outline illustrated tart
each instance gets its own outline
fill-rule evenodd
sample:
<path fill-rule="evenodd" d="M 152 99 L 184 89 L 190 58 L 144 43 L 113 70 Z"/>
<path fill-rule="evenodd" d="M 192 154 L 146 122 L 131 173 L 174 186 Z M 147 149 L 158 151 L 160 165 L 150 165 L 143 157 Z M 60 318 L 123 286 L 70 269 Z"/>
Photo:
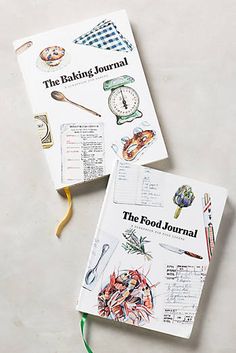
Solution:
<path fill-rule="evenodd" d="M 64 57 L 65 53 L 65 49 L 59 46 L 53 46 L 43 49 L 40 53 L 40 57 L 47 65 L 52 66 L 56 66 L 60 64 L 63 57 Z"/>
<path fill-rule="evenodd" d="M 156 133 L 152 130 L 146 130 L 142 131 L 141 128 L 139 131 L 135 132 L 134 133 L 133 137 L 129 139 L 127 139 L 124 145 L 122 154 L 124 159 L 125 160 L 130 161 L 136 158 L 143 150 L 146 147 L 151 143 L 152 143 L 155 137 Z"/>

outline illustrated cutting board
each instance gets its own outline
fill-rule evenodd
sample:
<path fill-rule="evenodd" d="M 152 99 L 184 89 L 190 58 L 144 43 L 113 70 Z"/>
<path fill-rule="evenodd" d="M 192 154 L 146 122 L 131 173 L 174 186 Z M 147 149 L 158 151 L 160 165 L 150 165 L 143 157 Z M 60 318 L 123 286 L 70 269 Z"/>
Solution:
<path fill-rule="evenodd" d="M 14 46 L 32 107 L 34 119 L 56 189 L 94 179 L 110 173 L 114 160 L 124 160 L 130 163 L 144 164 L 163 159 L 167 157 L 167 153 L 138 53 L 127 15 L 125 10 L 116 12 L 64 27 L 15 41 Z"/>

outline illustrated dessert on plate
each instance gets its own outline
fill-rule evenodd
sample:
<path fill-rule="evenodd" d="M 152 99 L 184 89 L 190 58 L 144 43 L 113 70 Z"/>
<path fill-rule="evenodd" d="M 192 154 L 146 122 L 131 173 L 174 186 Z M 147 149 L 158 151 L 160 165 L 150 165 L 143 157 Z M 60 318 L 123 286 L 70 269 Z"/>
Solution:
<path fill-rule="evenodd" d="M 146 147 L 151 143 L 152 143 L 156 135 L 156 133 L 152 130 L 143 130 L 139 128 L 134 130 L 134 134 L 132 138 L 128 138 L 124 139 L 124 144 L 123 151 L 122 155 L 125 160 L 130 161 L 136 158 L 143 150 Z"/>
<path fill-rule="evenodd" d="M 65 49 L 59 46 L 51 46 L 42 50 L 39 55 L 41 59 L 44 62 L 48 65 L 51 66 L 58 66 L 61 62 L 65 54 Z"/>

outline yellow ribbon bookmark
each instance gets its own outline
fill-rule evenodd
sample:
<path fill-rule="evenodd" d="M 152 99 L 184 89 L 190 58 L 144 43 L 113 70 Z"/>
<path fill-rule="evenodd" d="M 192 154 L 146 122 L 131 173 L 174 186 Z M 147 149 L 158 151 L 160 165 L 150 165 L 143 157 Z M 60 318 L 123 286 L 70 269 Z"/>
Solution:
<path fill-rule="evenodd" d="M 68 203 L 68 208 L 66 213 L 63 219 L 61 220 L 56 229 L 56 236 L 59 238 L 61 235 L 62 230 L 63 230 L 66 225 L 70 220 L 72 216 L 73 211 L 72 208 L 72 200 L 70 191 L 69 187 L 66 187 L 62 190 L 64 190 Z"/>

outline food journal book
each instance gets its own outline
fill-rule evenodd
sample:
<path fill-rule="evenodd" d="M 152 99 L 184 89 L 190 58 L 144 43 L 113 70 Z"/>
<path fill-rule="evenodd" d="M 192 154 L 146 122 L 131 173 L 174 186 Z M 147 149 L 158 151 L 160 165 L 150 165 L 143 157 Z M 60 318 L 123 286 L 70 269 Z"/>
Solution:
<path fill-rule="evenodd" d="M 123 160 L 133 163 L 144 164 L 166 158 L 167 152 L 147 84 L 135 42 L 126 12 L 122 10 L 85 21 L 14 41 L 14 47 L 23 76 L 33 112 L 32 117 L 35 122 L 54 183 L 57 189 L 95 179 L 109 174 L 115 159 Z"/>
<path fill-rule="evenodd" d="M 224 188 L 204 183 L 188 178 L 167 173 L 118 160 L 109 181 L 93 244 L 91 250 L 78 301 L 77 310 L 104 318 L 186 338 L 190 337 L 202 290 L 211 258 L 213 254 L 218 231 L 227 196 L 227 192 Z"/>

